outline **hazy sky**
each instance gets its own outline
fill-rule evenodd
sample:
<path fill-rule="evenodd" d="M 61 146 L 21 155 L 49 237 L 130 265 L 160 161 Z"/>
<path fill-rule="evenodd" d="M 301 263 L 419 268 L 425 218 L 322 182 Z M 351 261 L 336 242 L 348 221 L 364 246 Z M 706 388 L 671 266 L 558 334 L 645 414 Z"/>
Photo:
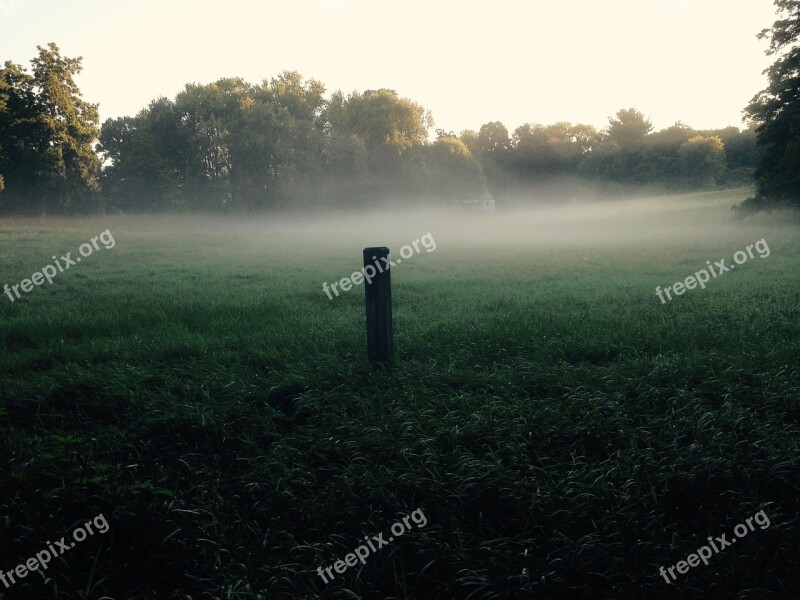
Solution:
<path fill-rule="evenodd" d="M 84 71 L 78 82 L 87 100 L 100 103 L 101 119 L 135 113 L 160 94 L 172 97 L 188 82 L 210 82 L 224 76 L 241 76 L 254 83 L 287 69 L 325 82 L 328 91 L 389 87 L 431 109 L 437 126 L 456 132 L 498 119 L 511 130 L 525 122 L 550 123 L 561 120 L 590 123 L 602 128 L 619 108 L 633 106 L 648 114 L 658 129 L 681 120 L 699 129 L 741 124 L 741 110 L 766 81 L 761 72 L 772 62 L 763 52 L 767 44 L 754 36 L 776 20 L 772 0 L 710 0 L 526 0 L 494 0 L 487 2 L 464 0 L 322 0 L 250 1 L 126 0 L 0 0 L 0 59 L 28 65 L 38 46 L 55 40 L 66 56 L 84 56 Z"/>

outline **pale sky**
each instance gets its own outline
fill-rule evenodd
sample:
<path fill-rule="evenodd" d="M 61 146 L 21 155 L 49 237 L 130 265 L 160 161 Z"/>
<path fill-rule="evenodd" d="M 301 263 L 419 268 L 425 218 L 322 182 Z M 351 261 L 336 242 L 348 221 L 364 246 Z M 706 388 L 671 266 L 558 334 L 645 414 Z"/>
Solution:
<path fill-rule="evenodd" d="M 618 109 L 633 106 L 650 116 L 658 130 L 680 120 L 698 129 L 741 125 L 741 110 L 767 82 L 762 72 L 773 60 L 763 54 L 768 42 L 756 40 L 756 34 L 776 21 L 772 0 L 549 0 L 402 0 L 193 1 L 189 0 L 0 0 L 0 59 L 28 65 L 38 46 L 55 41 L 67 57 L 84 56 L 84 71 L 77 81 L 86 99 L 100 104 L 101 119 L 134 114 L 157 96 L 173 97 L 188 82 L 208 83 L 225 76 L 241 76 L 254 84 L 288 69 L 322 81 L 330 92 L 390 88 L 431 110 L 438 127 L 459 132 L 497 119 L 511 130 L 526 122 L 551 123 L 562 120 L 589 123 L 601 129 Z"/>

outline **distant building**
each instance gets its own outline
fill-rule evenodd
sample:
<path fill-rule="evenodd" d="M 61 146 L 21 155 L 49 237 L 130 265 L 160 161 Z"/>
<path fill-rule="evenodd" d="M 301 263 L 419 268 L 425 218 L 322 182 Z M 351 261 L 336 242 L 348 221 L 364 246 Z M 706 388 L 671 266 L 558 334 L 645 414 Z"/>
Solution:
<path fill-rule="evenodd" d="M 480 199 L 480 210 L 486 212 L 494 212 L 496 208 L 496 203 L 495 199 L 489 191 L 486 189 Z"/>
<path fill-rule="evenodd" d="M 494 212 L 496 209 L 496 202 L 494 197 L 489 191 L 484 189 L 481 193 L 460 199 L 454 201 L 456 205 L 470 210 L 474 210 L 482 212 Z"/>

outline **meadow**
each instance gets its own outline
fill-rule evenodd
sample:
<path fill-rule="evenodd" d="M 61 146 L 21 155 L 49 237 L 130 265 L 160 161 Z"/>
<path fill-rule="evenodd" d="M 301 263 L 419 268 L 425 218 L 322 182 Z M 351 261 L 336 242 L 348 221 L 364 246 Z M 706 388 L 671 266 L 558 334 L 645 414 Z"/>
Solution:
<path fill-rule="evenodd" d="M 102 512 L 111 526 L 0 593 L 0 598 L 390 599 L 647 598 L 797 598 L 800 573 L 800 219 L 796 213 L 766 213 L 736 221 L 730 207 L 747 197 L 750 189 L 480 214 L 388 211 L 318 216 L 203 217 L 180 215 L 0 220 L 0 284 L 15 284 L 108 228 L 116 241 L 14 302 L 0 295 L 0 569 L 7 571 Z M 394 250 L 430 232 L 437 244 L 392 269 L 396 363 L 384 370 L 366 364 L 363 285 L 330 300 L 321 288 L 360 269 L 362 247 L 387 245 Z M 316 572 L 419 508 L 428 520 L 326 584 Z M 763 238 L 771 251 L 663 305 L 654 293 Z M 770 523 L 668 584 L 659 573 L 762 509 Z"/>

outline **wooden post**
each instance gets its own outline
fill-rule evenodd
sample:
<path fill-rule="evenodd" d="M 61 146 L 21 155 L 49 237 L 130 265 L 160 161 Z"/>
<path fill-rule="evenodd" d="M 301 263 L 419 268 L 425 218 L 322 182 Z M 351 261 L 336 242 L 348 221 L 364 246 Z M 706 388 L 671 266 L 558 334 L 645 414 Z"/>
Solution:
<path fill-rule="evenodd" d="M 386 247 L 373 247 L 363 249 L 363 259 L 365 279 L 366 318 L 367 330 L 367 347 L 369 361 L 374 365 L 391 363 L 393 354 L 392 308 L 391 299 L 391 280 L 388 262 L 390 250 Z M 375 276 L 369 277 L 373 272 Z"/>

